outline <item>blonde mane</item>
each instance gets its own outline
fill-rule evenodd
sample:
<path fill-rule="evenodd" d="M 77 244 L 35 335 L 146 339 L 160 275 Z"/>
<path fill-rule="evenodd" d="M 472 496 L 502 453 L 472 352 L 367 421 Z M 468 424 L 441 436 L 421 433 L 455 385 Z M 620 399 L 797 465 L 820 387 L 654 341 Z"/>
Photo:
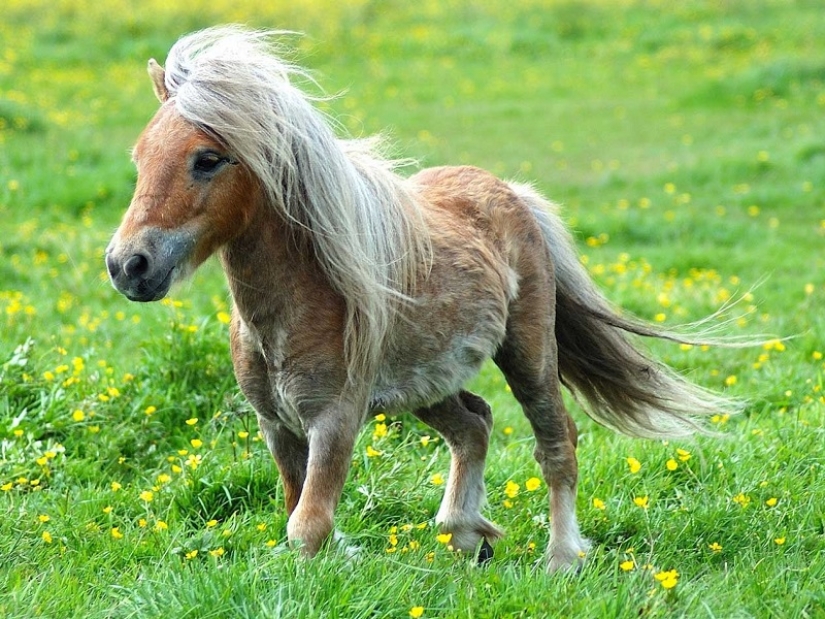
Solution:
<path fill-rule="evenodd" d="M 337 138 L 328 118 L 313 106 L 311 98 L 293 83 L 293 78 L 312 81 L 306 71 L 280 58 L 274 32 L 251 31 L 233 26 L 207 29 L 181 38 L 170 51 L 166 63 L 165 84 L 181 116 L 214 135 L 259 178 L 273 207 L 300 233 L 308 234 L 316 257 L 332 285 L 346 301 L 345 349 L 351 383 L 357 378 L 368 386 L 374 376 L 388 334 L 401 304 L 410 299 L 417 278 L 432 258 L 429 239 L 419 205 L 405 188 L 404 179 L 395 173 L 396 165 L 376 152 L 376 140 L 346 140 Z"/>

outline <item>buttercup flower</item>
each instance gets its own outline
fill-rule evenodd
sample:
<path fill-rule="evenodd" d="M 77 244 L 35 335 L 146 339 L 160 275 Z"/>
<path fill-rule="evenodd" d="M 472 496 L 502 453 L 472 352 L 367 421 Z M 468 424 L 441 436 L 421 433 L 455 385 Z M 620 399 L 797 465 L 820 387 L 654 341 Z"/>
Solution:
<path fill-rule="evenodd" d="M 629 467 L 631 474 L 635 474 L 639 472 L 641 468 L 641 464 L 636 458 L 632 457 L 627 457 L 626 461 Z"/>
<path fill-rule="evenodd" d="M 675 570 L 664 571 L 656 573 L 654 577 L 661 585 L 665 589 L 672 589 L 678 583 L 679 573 Z"/>

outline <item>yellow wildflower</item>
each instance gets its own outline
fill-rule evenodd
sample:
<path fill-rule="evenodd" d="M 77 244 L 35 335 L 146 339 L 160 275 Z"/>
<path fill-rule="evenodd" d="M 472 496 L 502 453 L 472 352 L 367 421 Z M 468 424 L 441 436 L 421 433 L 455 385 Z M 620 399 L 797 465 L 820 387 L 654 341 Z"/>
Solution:
<path fill-rule="evenodd" d="M 679 574 L 675 569 L 673 570 L 665 571 L 657 573 L 654 577 L 660 583 L 663 588 L 667 589 L 671 589 L 677 585 Z"/>
<path fill-rule="evenodd" d="M 382 423 L 376 423 L 374 427 L 373 434 L 373 439 L 376 440 L 387 436 L 388 430 L 386 424 Z"/>
<path fill-rule="evenodd" d="M 627 457 L 626 461 L 629 467 L 631 474 L 635 474 L 639 472 L 641 468 L 641 464 L 636 458 L 632 457 Z"/>
<path fill-rule="evenodd" d="M 747 507 L 751 500 L 748 496 L 743 493 L 739 493 L 731 499 L 738 504 L 743 508 Z"/>

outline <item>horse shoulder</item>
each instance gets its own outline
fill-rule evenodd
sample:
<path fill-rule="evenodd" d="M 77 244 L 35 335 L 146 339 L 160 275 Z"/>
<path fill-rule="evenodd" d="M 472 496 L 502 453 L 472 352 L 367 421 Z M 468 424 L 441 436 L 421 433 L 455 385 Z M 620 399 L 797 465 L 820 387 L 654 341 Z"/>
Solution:
<path fill-rule="evenodd" d="M 237 297 L 230 332 L 231 351 L 235 373 L 240 387 L 259 415 L 284 425 L 300 436 L 313 416 L 338 398 L 346 381 L 346 365 L 343 349 L 343 300 L 322 282 L 312 283 L 296 271 L 293 281 L 269 292 L 277 298 L 259 292 L 251 304 L 248 294 Z"/>

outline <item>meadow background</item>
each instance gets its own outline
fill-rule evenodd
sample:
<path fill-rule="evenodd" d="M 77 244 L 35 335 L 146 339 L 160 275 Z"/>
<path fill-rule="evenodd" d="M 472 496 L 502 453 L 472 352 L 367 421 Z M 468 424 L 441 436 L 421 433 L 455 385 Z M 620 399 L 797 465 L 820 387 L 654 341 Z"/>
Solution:
<path fill-rule="evenodd" d="M 0 18 L 0 614 L 4 617 L 825 617 L 825 513 L 823 359 L 825 280 L 825 24 L 820 1 L 486 0 L 228 2 L 5 0 Z M 290 40 L 301 63 L 313 69 L 327 92 L 341 95 L 323 106 L 354 136 L 388 131 L 400 155 L 417 157 L 423 165 L 471 163 L 537 186 L 562 204 L 588 267 L 609 298 L 640 317 L 670 325 L 698 320 L 734 297 L 741 301 L 723 317 L 728 335 L 794 337 L 734 350 L 650 343 L 652 352 L 702 384 L 748 400 L 744 415 L 709 421 L 724 437 L 677 444 L 626 439 L 595 425 L 571 402 L 581 429 L 579 513 L 583 532 L 595 543 L 580 574 L 546 576 L 541 556 L 548 537 L 546 487 L 538 482 L 529 427 L 492 366 L 470 386 L 493 403 L 496 421 L 487 470 L 488 515 L 508 531 L 485 569 L 450 553 L 432 525 L 448 467 L 448 450 L 432 432 L 408 418 L 377 420 L 362 435 L 336 522 L 363 551 L 355 562 L 334 546 L 307 563 L 284 545 L 286 519 L 277 472 L 232 377 L 227 341 L 228 295 L 214 260 L 159 305 L 131 305 L 108 286 L 101 254 L 130 199 L 135 176 L 127 151 L 157 107 L 144 69 L 149 56 L 161 61 L 182 33 L 225 21 L 306 32 Z"/>

